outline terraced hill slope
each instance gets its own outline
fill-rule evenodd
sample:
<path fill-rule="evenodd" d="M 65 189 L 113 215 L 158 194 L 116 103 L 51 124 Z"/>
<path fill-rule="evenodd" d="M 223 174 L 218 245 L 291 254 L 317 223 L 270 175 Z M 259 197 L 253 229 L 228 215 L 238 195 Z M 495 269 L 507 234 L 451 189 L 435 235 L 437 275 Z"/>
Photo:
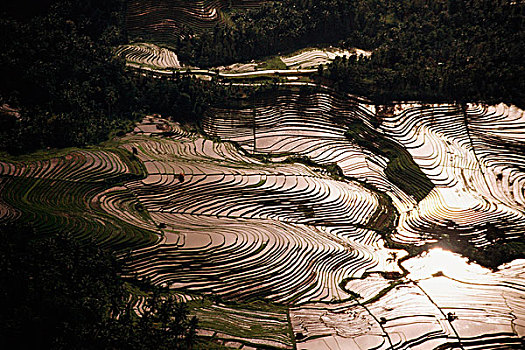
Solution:
<path fill-rule="evenodd" d="M 304 49 L 287 56 L 275 56 L 268 59 L 257 62 L 253 61 L 249 63 L 236 63 L 226 66 L 221 66 L 210 68 L 208 72 L 213 73 L 217 71 L 225 73 L 242 73 L 260 71 L 265 71 L 271 69 L 310 70 L 314 73 L 319 65 L 325 65 L 332 62 L 338 57 L 343 57 L 347 58 L 353 56 L 358 58 L 371 56 L 371 52 L 365 51 L 359 49 L 345 50 L 330 47 L 328 48 L 314 48 Z M 158 73 L 172 73 L 172 71 L 184 72 L 188 69 L 198 69 L 194 67 L 184 66 L 183 62 L 180 62 L 177 55 L 173 50 L 150 43 L 134 42 L 134 43 L 122 45 L 116 48 L 115 54 L 125 59 L 129 67 L 152 70 Z"/>
<path fill-rule="evenodd" d="M 261 98 L 253 107 L 240 110 L 215 109 L 209 112 L 202 125 L 207 134 L 238 143 L 216 142 L 160 118 L 146 118 L 132 133 L 101 148 L 65 151 L 58 155 L 0 162 L 1 197 L 0 221 L 20 220 L 35 223 L 39 232 L 57 228 L 87 234 L 116 249 L 133 250 L 127 268 L 130 273 L 151 279 L 156 284 L 168 286 L 186 300 L 194 300 L 194 312 L 204 318 L 201 334 L 280 348 L 289 348 L 298 341 L 298 348 L 332 349 L 335 343 L 352 348 L 425 348 L 454 343 L 465 349 L 480 345 L 484 348 L 518 347 L 525 331 L 525 315 L 519 301 L 525 294 L 523 261 L 517 261 L 497 273 L 470 265 L 450 253 L 433 250 L 426 256 L 397 265 L 406 252 L 386 248 L 382 234 L 393 228 L 395 211 L 399 213 L 397 226 L 389 237 L 396 242 L 415 245 L 445 239 L 467 240 L 479 248 L 523 236 L 525 183 L 523 167 L 524 112 L 513 107 L 399 105 L 378 117 L 376 107 L 322 93 L 299 93 L 291 91 Z M 399 185 L 386 169 L 395 158 L 401 169 L 410 157 L 412 164 L 403 171 L 419 171 L 432 185 L 423 197 Z M 392 158 L 377 151 L 377 135 L 366 145 L 372 131 L 388 142 L 387 146 L 405 150 L 409 156 Z M 242 304 L 262 300 L 286 305 L 277 315 Z M 457 263 L 447 270 L 424 272 L 427 267 L 436 266 L 438 261 L 456 259 Z M 197 301 L 212 293 L 238 305 Z M 262 326 L 267 318 L 276 319 L 275 328 Z M 227 317 L 234 326 L 210 320 Z M 286 332 L 288 312 L 294 335 Z M 260 331 L 242 330 L 248 323 Z M 354 138 L 346 136 L 352 127 Z M 449 312 L 459 317 L 456 322 Z"/>
<path fill-rule="evenodd" d="M 181 68 L 182 66 L 174 52 L 164 48 L 162 48 L 152 44 L 140 43 L 131 45 L 123 45 L 117 48 L 115 52 L 118 55 L 124 58 L 129 62 L 153 67 L 159 69 L 165 69 L 169 68 L 174 69 Z"/>
<path fill-rule="evenodd" d="M 276 25 L 269 31 L 235 24 L 230 8 L 259 7 L 261 0 L 148 0 L 127 2 L 127 29 L 133 42 L 117 47 L 114 53 L 126 59 L 140 85 L 155 86 L 143 96 L 153 111 L 161 103 L 169 110 L 199 119 L 199 125 L 182 125 L 157 115 L 146 117 L 132 132 L 95 147 L 41 152 L 32 155 L 0 158 L 0 223 L 15 221 L 32 224 L 39 234 L 63 230 L 117 252 L 125 265 L 125 273 L 166 287 L 200 318 L 199 336 L 215 339 L 224 346 L 245 349 L 523 349 L 525 342 L 525 112 L 509 105 L 392 103 L 384 107 L 342 92 L 369 94 L 379 102 L 412 96 L 430 101 L 502 101 L 521 101 L 516 54 L 521 33 L 515 31 L 521 22 L 518 9 L 484 17 L 490 1 L 472 3 L 472 11 L 453 9 L 454 3 L 388 5 L 369 21 L 374 9 L 352 8 L 357 2 L 322 3 L 326 11 L 310 11 L 317 2 L 302 2 L 304 18 L 286 5 L 268 15 Z M 357 32 L 343 46 L 366 40 L 382 36 L 375 51 L 306 48 L 284 57 L 280 54 L 307 44 L 317 31 L 337 35 L 337 23 Z M 190 96 L 193 89 L 164 88 L 164 83 L 181 75 L 213 81 L 198 87 L 200 93 L 224 86 L 224 95 L 239 87 L 234 103 L 206 108 L 217 100 Z M 65 130 L 68 124 L 47 113 L 52 104 L 42 103 L 42 124 L 28 125 L 32 135 L 35 125 L 57 124 L 52 136 Z M 482 73 L 491 66 L 495 76 L 516 84 L 500 93 Z M 103 96 L 100 112 L 110 126 L 113 94 L 94 87 Z M 206 69 L 183 66 L 176 54 L 199 65 L 230 64 L 240 57 L 247 62 Z M 138 315 L 148 309 L 143 292 L 136 290 L 131 298 Z M 502 46 L 501 56 L 471 55 L 470 51 Z M 475 31 L 492 22 L 491 30 L 470 36 L 459 23 L 470 22 Z M 435 14 L 428 13 L 419 20 L 416 12 L 444 8 Z M 199 35 L 218 24 L 227 24 L 200 36 L 206 45 L 199 46 Z M 239 50 L 257 42 L 260 52 Z M 3 113 L 14 122 L 24 114 Z M 159 45 L 179 45 L 178 53 Z M 438 39 L 429 42 L 421 29 Z M 77 85 L 66 84 L 69 97 Z M 269 23 L 244 16 L 250 23 Z M 66 20 L 67 27 L 84 22 Z M 433 30 L 434 20 L 446 20 Z M 402 19 L 406 12 L 418 20 Z M 322 19 L 339 17 L 333 23 Z"/>
<path fill-rule="evenodd" d="M 237 142 L 248 152 L 273 156 L 292 153 L 308 157 L 318 164 L 338 164 L 345 176 L 362 181 L 389 195 L 400 214 L 398 230 L 393 239 L 402 243 L 421 244 L 452 236 L 463 238 L 480 247 L 488 245 L 493 237 L 488 237 L 489 226 L 497 226 L 502 239 L 523 237 L 525 207 L 522 166 L 524 162 L 523 143 L 525 139 L 523 110 L 502 105 L 492 107 L 440 105 L 431 106 L 413 105 L 399 105 L 388 115 L 381 116 L 379 127 L 372 126 L 378 119 L 375 106 L 337 99 L 327 94 L 300 95 L 292 92 L 259 101 L 255 107 L 242 110 L 217 110 L 204 121 L 204 128 L 209 134 Z M 381 141 L 389 155 L 378 148 L 378 137 L 373 132 L 389 142 Z M 367 135 L 363 126 L 356 130 L 356 120 L 367 127 Z M 403 178 L 397 178 L 392 174 L 407 171 Z M 405 148 L 413 159 L 400 153 Z M 388 170 L 394 159 L 396 163 L 394 170 Z M 349 126 L 354 136 L 347 139 Z"/>
<path fill-rule="evenodd" d="M 175 40 L 185 26 L 196 30 L 200 30 L 212 28 L 218 23 L 225 21 L 225 16 L 223 12 L 230 4 L 234 8 L 251 8 L 259 6 L 265 0 L 238 0 L 234 1 L 218 0 L 205 0 L 199 1 L 177 0 L 133 0 L 128 2 L 126 22 L 128 31 L 131 36 L 145 38 L 155 41 L 167 42 Z"/>
<path fill-rule="evenodd" d="M 204 319 L 200 334 L 277 348 L 301 348 L 332 349 L 336 343 L 347 348 L 423 348 L 454 345 L 463 348 L 518 348 L 525 331 L 525 316 L 520 302 L 525 296 L 523 260 L 517 260 L 496 273 L 467 263 L 459 256 L 435 249 L 426 255 L 400 263 L 406 251 L 386 248 L 385 238 L 407 247 L 440 241 L 451 244 L 466 244 L 479 250 L 522 239 L 525 222 L 525 131 L 525 112 L 509 106 L 397 105 L 386 109 L 325 93 L 287 90 L 263 95 L 245 109 L 210 109 L 201 125 L 207 134 L 222 141 L 212 141 L 197 132 L 157 117 L 146 118 L 133 132 L 102 147 L 0 161 L 0 222 L 19 220 L 33 223 L 40 232 L 61 229 L 95 238 L 102 244 L 124 252 L 131 249 L 126 271 L 166 286 L 193 305 L 193 311 Z M 262 300 L 280 305 L 270 314 L 267 306 L 250 306 Z M 206 301 L 209 295 L 219 296 L 220 301 Z M 275 327 L 264 326 L 271 319 Z M 231 321 L 212 322 L 217 318 Z"/>

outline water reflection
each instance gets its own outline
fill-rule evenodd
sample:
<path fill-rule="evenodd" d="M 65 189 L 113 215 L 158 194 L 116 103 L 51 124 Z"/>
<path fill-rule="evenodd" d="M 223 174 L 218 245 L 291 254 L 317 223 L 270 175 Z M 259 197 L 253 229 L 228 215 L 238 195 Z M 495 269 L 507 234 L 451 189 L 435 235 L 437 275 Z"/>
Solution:
<path fill-rule="evenodd" d="M 467 258 L 462 257 L 458 254 L 439 248 L 433 248 L 420 256 L 409 260 L 402 264 L 410 272 L 408 276 L 410 279 L 417 280 L 425 279 L 442 275 L 456 279 L 467 279 L 471 278 L 475 275 L 484 275 L 490 273 L 490 270 L 474 263 L 469 263 Z"/>
<path fill-rule="evenodd" d="M 523 337 L 525 333 L 523 322 L 525 318 L 523 304 L 525 288 L 521 274 L 517 267 L 523 268 L 524 261 L 520 260 L 501 266 L 501 270 L 494 272 L 475 263 L 469 263 L 467 259 L 455 253 L 439 248 L 435 248 L 418 257 L 407 260 L 403 265 L 410 272 L 408 278 L 417 282 L 417 286 L 440 311 L 460 337 L 464 339 L 475 339 L 488 348 L 495 346 L 506 346 L 511 339 L 502 339 L 490 338 L 497 334 L 505 333 L 511 335 L 513 341 L 519 342 L 519 337 Z M 449 318 L 449 315 L 458 317 Z"/>

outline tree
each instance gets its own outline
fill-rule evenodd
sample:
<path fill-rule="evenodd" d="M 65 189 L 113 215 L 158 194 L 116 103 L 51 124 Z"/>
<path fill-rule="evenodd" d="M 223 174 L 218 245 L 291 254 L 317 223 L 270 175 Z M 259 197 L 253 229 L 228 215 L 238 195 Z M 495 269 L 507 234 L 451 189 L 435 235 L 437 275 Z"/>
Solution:
<path fill-rule="evenodd" d="M 161 290 L 151 287 L 153 293 L 147 298 L 145 312 L 140 316 L 135 313 L 126 284 L 120 276 L 122 265 L 112 254 L 99 248 L 93 243 L 80 242 L 68 234 L 54 234 L 44 237 L 37 234 L 29 227 L 17 225 L 1 225 L 0 230 L 0 339 L 6 344 L 17 344 L 17 348 L 70 349 L 190 349 L 195 342 L 196 318 L 189 318 L 187 307 Z"/>

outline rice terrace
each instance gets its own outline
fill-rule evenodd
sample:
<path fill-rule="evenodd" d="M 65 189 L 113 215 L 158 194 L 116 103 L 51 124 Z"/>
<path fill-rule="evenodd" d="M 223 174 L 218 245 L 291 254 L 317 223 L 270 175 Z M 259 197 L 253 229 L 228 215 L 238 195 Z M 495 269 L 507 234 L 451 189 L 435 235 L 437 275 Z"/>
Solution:
<path fill-rule="evenodd" d="M 0 111 L 0 344 L 18 344 L 16 348 L 89 349 L 298 349 L 329 350 L 398 349 L 524 349 L 525 336 L 525 3 L 505 0 L 316 0 L 201 0 L 9 0 L 1 6 L 2 28 Z"/>

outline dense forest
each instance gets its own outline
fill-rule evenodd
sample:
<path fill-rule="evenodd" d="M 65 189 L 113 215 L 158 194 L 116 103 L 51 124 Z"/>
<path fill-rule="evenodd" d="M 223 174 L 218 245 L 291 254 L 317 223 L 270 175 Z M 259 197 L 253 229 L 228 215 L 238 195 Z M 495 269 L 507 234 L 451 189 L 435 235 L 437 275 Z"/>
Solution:
<path fill-rule="evenodd" d="M 123 119 L 130 119 L 133 109 L 127 102 L 131 87 L 129 79 L 122 74 L 122 64 L 111 53 L 111 46 L 124 40 L 120 31 L 120 14 L 123 10 L 121 1 L 54 1 L 40 2 L 27 0 L 22 2 L 8 1 L 0 22 L 2 29 L 2 49 L 0 55 L 2 82 L 0 89 L 1 104 L 20 110 L 18 115 L 2 112 L 3 126 L 0 138 L 3 148 L 14 152 L 25 151 L 46 146 L 64 147 L 98 141 L 108 128 L 115 127 Z M 26 8 L 34 9 L 26 14 Z"/>
<path fill-rule="evenodd" d="M 182 61 L 201 66 L 211 66 L 249 60 L 266 56 L 292 51 L 309 45 L 321 43 L 336 43 L 364 29 L 368 22 L 373 21 L 373 25 L 360 34 L 364 38 L 358 43 L 352 43 L 356 46 L 367 48 L 373 48 L 377 43 L 367 41 L 375 36 L 378 30 L 385 31 L 376 27 L 376 17 L 387 11 L 387 1 L 371 1 L 359 0 L 355 1 L 335 0 L 306 1 L 302 0 L 284 0 L 282 1 L 269 1 L 260 8 L 255 10 L 231 10 L 227 26 L 219 24 L 212 30 L 200 34 L 189 28 L 183 30 L 181 37 L 176 44 L 177 51 Z"/>
<path fill-rule="evenodd" d="M 146 310 L 139 318 L 133 307 L 137 299 L 131 297 L 129 289 L 134 283 L 142 286 L 148 283 L 130 280 L 126 282 L 122 279 L 123 263 L 112 254 L 89 242 L 80 242 L 64 232 L 43 236 L 35 233 L 31 227 L 16 225 L 0 225 L 0 337 L 4 346 L 16 344 L 17 349 L 39 348 L 44 349 L 191 349 L 196 343 L 197 318 L 189 316 L 186 305 L 169 296 L 162 297 L 163 291 L 150 286 L 151 294 L 144 294 Z"/>
<path fill-rule="evenodd" d="M 500 0 L 439 0 L 435 1 L 407 0 L 392 2 L 376 0 L 322 0 L 318 1 L 284 0 L 267 2 L 257 10 L 231 10 L 226 13 L 228 20 L 209 31 L 197 32 L 187 27 L 174 45 L 182 61 L 205 67 L 254 59 L 287 52 L 310 45 L 336 44 L 342 47 L 357 47 L 374 51 L 370 58 L 340 58 L 327 67 L 320 67 L 318 76 L 340 91 L 366 96 L 381 104 L 399 100 L 422 100 L 428 102 L 480 102 L 492 104 L 502 102 L 525 106 L 525 70 L 522 57 L 525 40 L 523 4 Z M 205 82 L 176 75 L 164 81 L 126 71 L 124 61 L 114 55 L 114 47 L 129 40 L 125 27 L 126 1 L 122 0 L 46 0 L 9 0 L 2 3 L 0 24 L 2 36 L 0 56 L 0 116 L 3 126 L 0 132 L 0 149 L 15 153 L 26 152 L 45 147 L 79 146 L 100 142 L 119 130 L 125 130 L 144 113 L 159 112 L 184 120 L 198 119 L 210 104 L 224 102 L 232 91 L 223 88 L 214 82 Z"/>
<path fill-rule="evenodd" d="M 331 79 L 335 87 L 342 91 L 366 96 L 384 104 L 393 100 L 423 100 L 431 102 L 447 101 L 496 103 L 505 102 L 525 107 L 525 71 L 522 54 L 525 48 L 524 5 L 516 1 L 498 0 L 438 0 L 434 1 L 414 0 L 391 1 L 369 0 L 322 0 L 318 1 L 284 0 L 267 3 L 259 10 L 245 11 L 234 10 L 230 13 L 228 25 L 219 25 L 212 31 L 197 35 L 188 29 L 176 44 L 177 51 L 183 61 L 202 66 L 224 64 L 288 52 L 310 45 L 336 44 L 342 47 L 355 47 L 374 51 L 370 59 L 338 59 L 320 74 Z"/>
<path fill-rule="evenodd" d="M 525 107 L 525 68 L 521 53 L 525 50 L 524 5 L 511 5 L 509 1 L 479 0 L 467 1 L 450 0 L 446 1 L 421 2 L 415 1 L 396 2 L 388 14 L 392 27 L 380 34 L 384 38 L 370 59 L 339 59 L 322 74 L 332 80 L 340 90 L 365 95 L 380 102 L 396 100 L 422 100 L 430 102 L 480 102 L 490 104 L 505 102 Z"/>
<path fill-rule="evenodd" d="M 110 133 L 129 128 L 131 123 L 147 113 L 162 113 L 173 116 L 180 120 L 193 120 L 203 112 L 211 99 L 229 92 L 218 88 L 214 82 L 206 82 L 177 75 L 169 79 L 155 79 L 126 71 L 124 61 L 114 55 L 114 46 L 126 40 L 123 18 L 125 11 L 125 2 L 121 0 L 102 0 L 70 1 L 56 0 L 45 2 L 27 0 L 23 1 L 7 1 L 0 17 L 1 36 L 0 71 L 2 78 L 0 85 L 0 117 L 3 122 L 0 131 L 0 149 L 14 153 L 27 152 L 44 147 L 81 146 L 106 140 Z"/>

